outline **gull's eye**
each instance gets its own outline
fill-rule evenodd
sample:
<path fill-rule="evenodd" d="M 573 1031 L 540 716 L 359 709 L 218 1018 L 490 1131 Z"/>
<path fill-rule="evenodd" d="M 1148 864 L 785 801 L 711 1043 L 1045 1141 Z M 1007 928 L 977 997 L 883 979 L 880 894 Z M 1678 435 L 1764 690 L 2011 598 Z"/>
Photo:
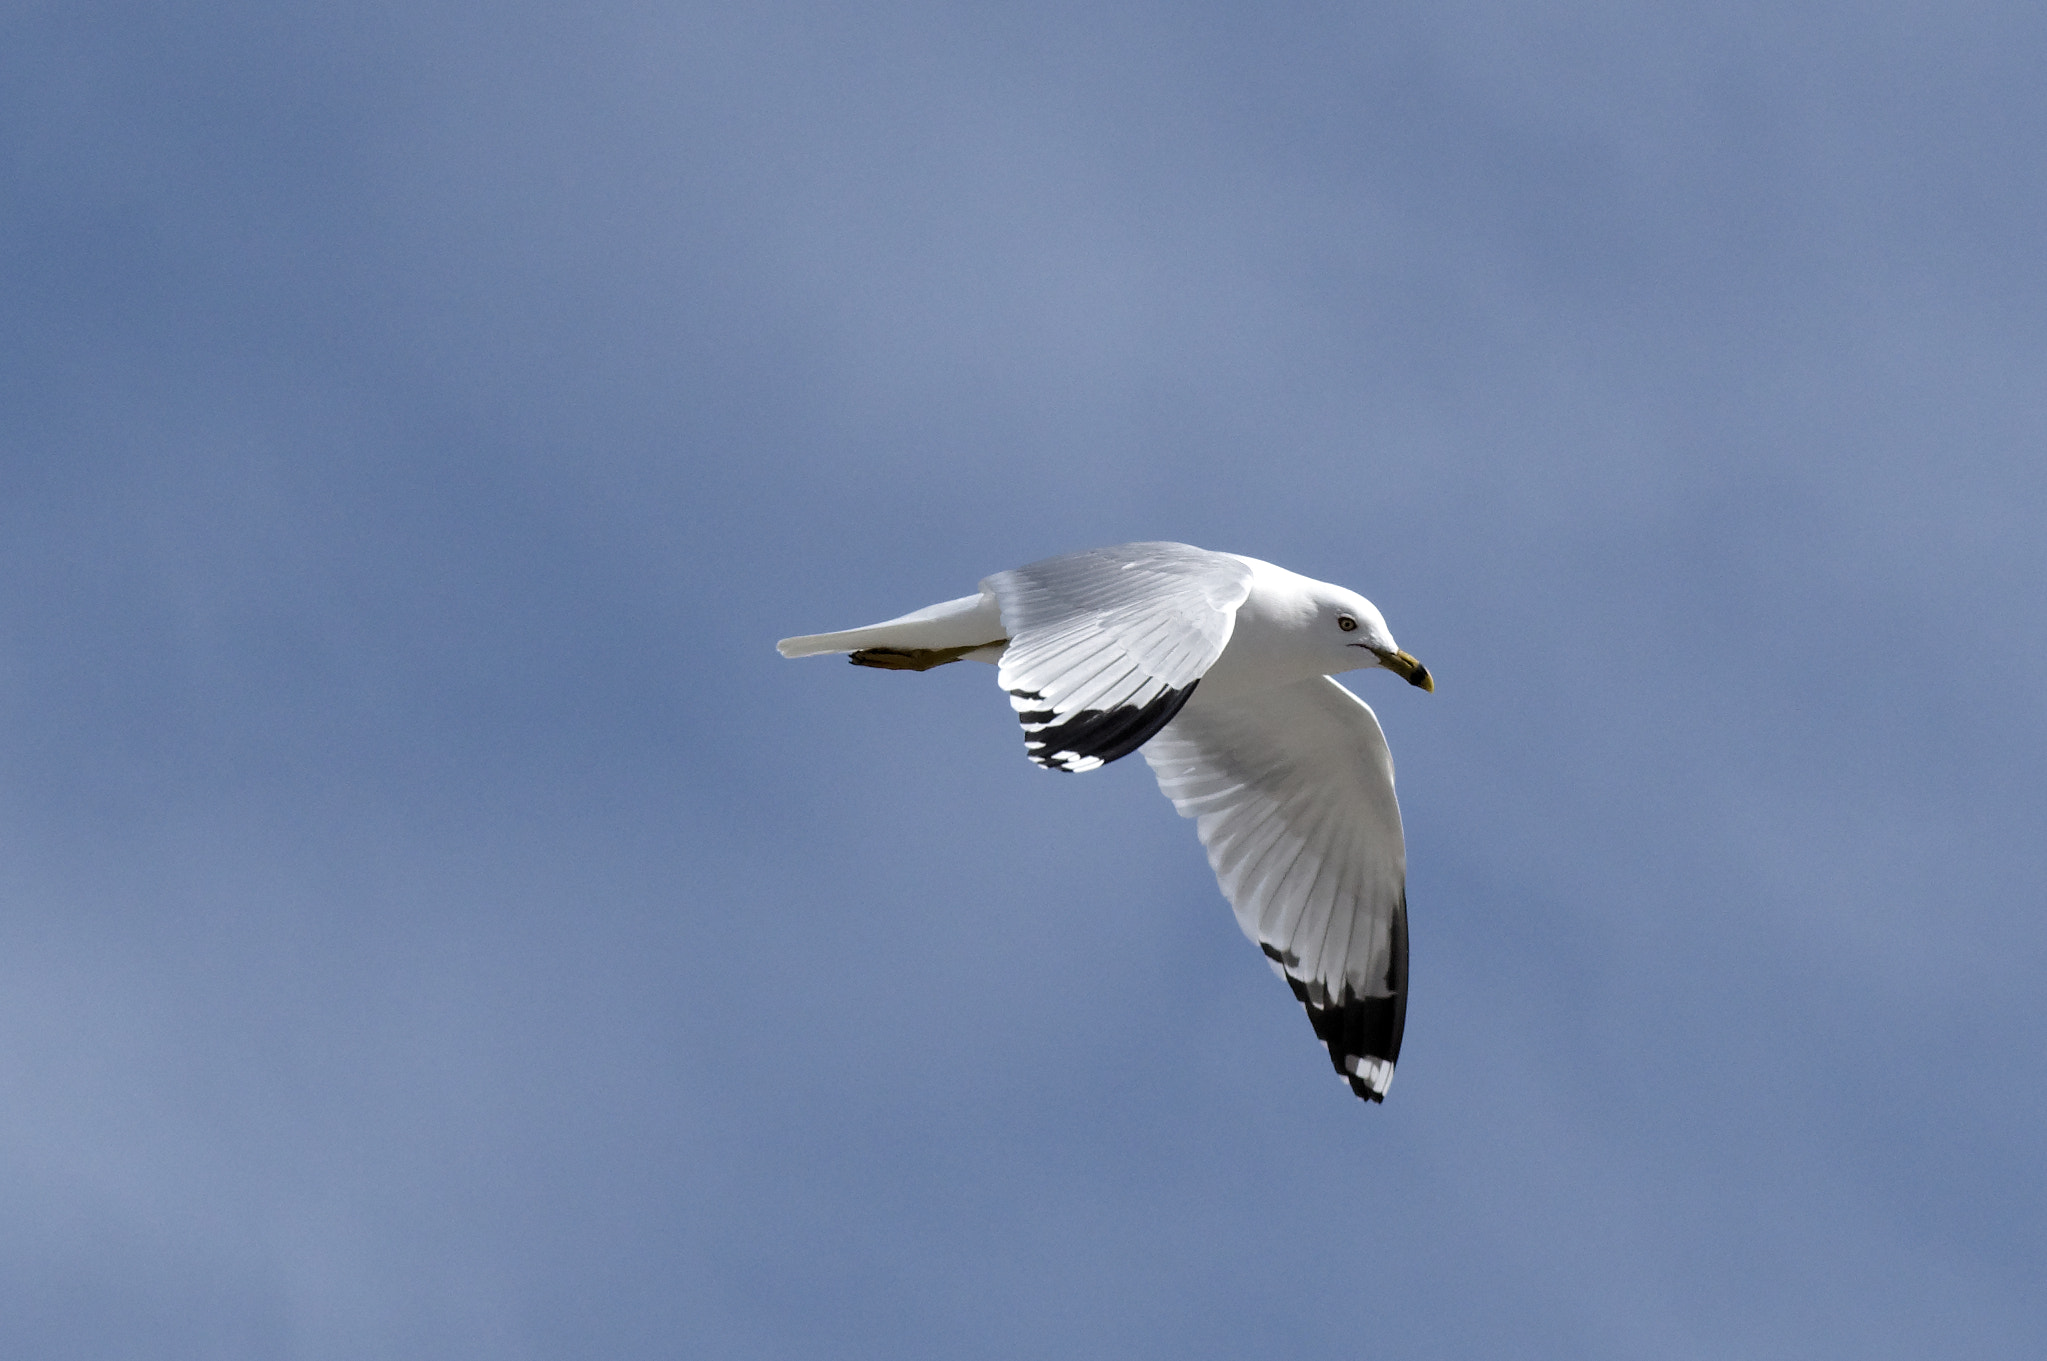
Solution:
<path fill-rule="evenodd" d="M 1351 616 L 1344 614 L 1337 617 L 1338 627 L 1343 631 L 1348 632 L 1355 631 L 1358 626 L 1357 621 Z"/>

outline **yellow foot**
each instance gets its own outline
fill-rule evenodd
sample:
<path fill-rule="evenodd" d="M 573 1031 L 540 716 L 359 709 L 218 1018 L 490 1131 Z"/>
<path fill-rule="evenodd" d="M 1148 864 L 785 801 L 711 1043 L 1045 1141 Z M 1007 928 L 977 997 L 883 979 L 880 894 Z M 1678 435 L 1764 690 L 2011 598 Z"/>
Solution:
<path fill-rule="evenodd" d="M 849 659 L 855 665 L 895 670 L 924 671 L 959 660 L 967 654 L 989 645 L 984 643 L 960 647 L 937 649 L 910 649 L 874 648 L 857 650 L 851 653 Z"/>

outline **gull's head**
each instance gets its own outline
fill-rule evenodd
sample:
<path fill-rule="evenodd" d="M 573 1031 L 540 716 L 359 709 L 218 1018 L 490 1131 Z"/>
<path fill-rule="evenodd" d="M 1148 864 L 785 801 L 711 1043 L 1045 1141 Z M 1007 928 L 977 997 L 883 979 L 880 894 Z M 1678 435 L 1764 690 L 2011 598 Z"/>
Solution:
<path fill-rule="evenodd" d="M 1314 615 L 1308 626 L 1319 650 L 1333 662 L 1330 673 L 1376 666 L 1390 671 L 1415 686 L 1432 692 L 1435 686 L 1428 670 L 1414 657 L 1398 648 L 1379 610 L 1366 598 L 1341 588 L 1324 586 L 1315 593 Z"/>

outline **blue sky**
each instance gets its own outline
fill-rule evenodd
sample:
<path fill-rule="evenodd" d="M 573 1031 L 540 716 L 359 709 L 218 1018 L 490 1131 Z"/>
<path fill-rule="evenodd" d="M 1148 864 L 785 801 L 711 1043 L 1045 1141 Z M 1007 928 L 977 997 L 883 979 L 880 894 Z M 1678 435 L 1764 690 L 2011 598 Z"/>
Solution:
<path fill-rule="evenodd" d="M 426 4 L 14 4 L 0 26 L 0 1352 L 35 1357 L 2037 1356 L 2047 1337 L 2047 1184 L 2042 1178 L 2047 760 L 2047 177 L 2047 12 L 2023 4 L 1643 6 Z M 1077 778 L 1035 770 L 985 668 L 903 676 L 775 657 L 776 637 L 859 624 L 970 591 L 981 575 L 1065 550 L 1151 537 L 1252 554 L 1363 591 L 1440 681 L 1436 695 L 1354 676 L 1390 735 L 1408 828 L 1414 988 L 1399 1080 L 1383 1108 L 1352 1099 L 1221 900 L 1197 844 L 1136 761 Z"/>

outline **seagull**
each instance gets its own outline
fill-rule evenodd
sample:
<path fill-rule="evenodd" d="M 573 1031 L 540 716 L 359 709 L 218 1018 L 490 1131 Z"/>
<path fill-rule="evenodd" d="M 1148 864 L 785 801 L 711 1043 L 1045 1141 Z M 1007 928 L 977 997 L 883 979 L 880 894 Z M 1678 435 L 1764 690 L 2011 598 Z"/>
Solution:
<path fill-rule="evenodd" d="M 983 579 L 978 592 L 863 628 L 785 639 L 777 647 L 784 657 L 845 653 L 856 666 L 919 672 L 966 659 L 992 663 L 1023 729 L 1027 756 L 1040 767 L 1078 774 L 1141 750 L 1178 813 L 1192 820 L 1237 922 L 1302 1004 L 1340 1077 L 1363 1100 L 1382 1102 L 1391 1081 L 1404 1030 L 1408 967 L 1404 845 L 1390 754 L 1373 709 L 1332 678 L 1337 673 L 1376 667 L 1433 692 L 1429 670 L 1397 646 L 1379 610 L 1363 596 L 1256 559 L 1168 542 L 1147 541 L 1054 557 Z"/>

